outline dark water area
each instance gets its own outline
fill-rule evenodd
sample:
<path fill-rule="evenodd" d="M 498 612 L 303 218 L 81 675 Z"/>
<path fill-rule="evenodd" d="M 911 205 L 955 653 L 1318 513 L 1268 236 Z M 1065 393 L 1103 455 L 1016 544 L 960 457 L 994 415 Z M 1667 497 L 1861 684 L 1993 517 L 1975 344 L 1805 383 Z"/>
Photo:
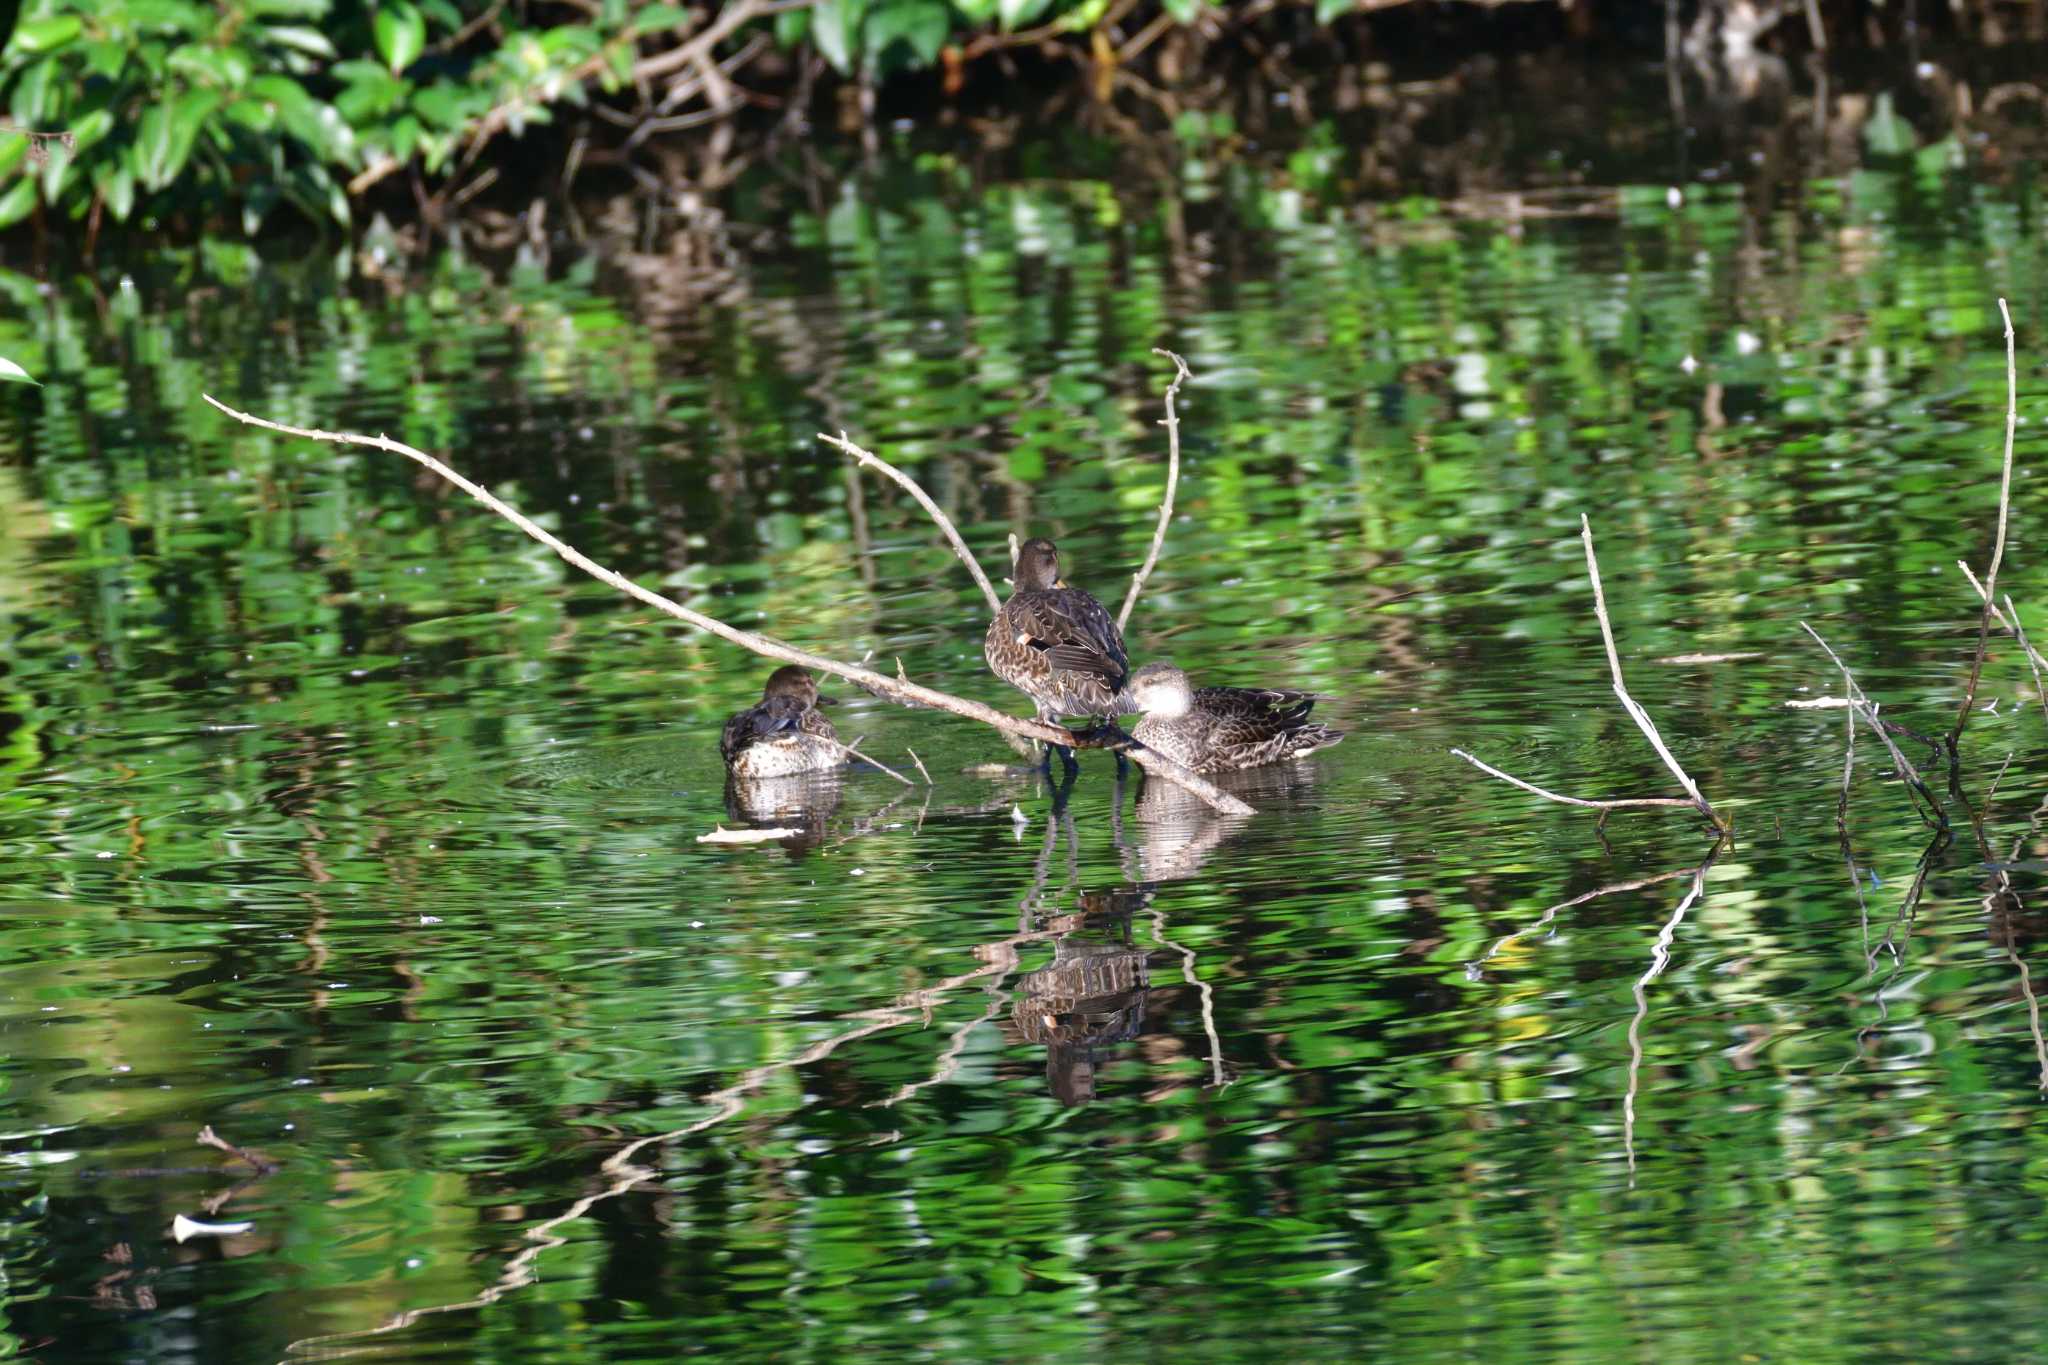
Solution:
<path fill-rule="evenodd" d="M 1819 630 L 1893 722 L 1932 735 L 1954 723 L 1978 640 L 1972 587 L 1993 553 L 2006 382 L 1998 297 L 2019 323 L 2019 425 L 2002 593 L 2042 636 L 2044 209 L 2023 162 L 1904 115 L 1865 122 L 1792 171 L 1609 179 L 1522 200 L 1348 197 L 1356 148 L 1285 166 L 1189 142 L 1170 195 L 1104 150 L 1004 179 L 915 148 L 817 198 L 751 179 L 724 198 L 725 232 L 581 254 L 446 252 L 420 272 L 341 276 L 332 259 L 215 245 L 106 268 L 0 272 L 0 349 L 45 382 L 0 401 L 0 1350 L 36 1360 L 1129 1359 L 2024 1359 L 2046 1350 L 2042 1025 L 2048 725 L 2023 653 L 1996 628 L 1955 772 L 1906 734 L 1952 825 L 1930 830 L 1873 734 L 1858 732 L 1844 838 L 1836 820 L 1846 737 L 1839 674 L 1799 626 Z M 729 810 L 715 740 L 768 667 L 596 585 L 399 458 L 238 427 L 200 394 L 291 423 L 383 433 L 441 454 L 602 561 L 736 624 L 1024 712 L 980 660 L 985 605 L 917 506 L 815 439 L 841 429 L 918 475 L 992 566 L 1010 532 L 1056 537 L 1072 581 L 1114 604 L 1145 551 L 1165 475 L 1160 345 L 1187 355 L 1183 482 L 1165 556 L 1130 624 L 1134 659 L 1172 658 L 1196 679 L 1326 692 L 1341 746 L 1237 781 L 1257 815 L 1223 818 L 1090 755 L 1064 806 L 985 729 L 842 690 L 839 730 L 930 787 L 858 770 L 811 792 L 805 837 L 779 846 L 698 843 Z M 1628 684 L 1737 834 L 1730 848 L 1684 810 L 1589 816 L 1486 779 L 1450 748 L 1578 795 L 1669 795 L 1675 788 L 1611 694 L 1578 531 L 1590 517 Z"/>

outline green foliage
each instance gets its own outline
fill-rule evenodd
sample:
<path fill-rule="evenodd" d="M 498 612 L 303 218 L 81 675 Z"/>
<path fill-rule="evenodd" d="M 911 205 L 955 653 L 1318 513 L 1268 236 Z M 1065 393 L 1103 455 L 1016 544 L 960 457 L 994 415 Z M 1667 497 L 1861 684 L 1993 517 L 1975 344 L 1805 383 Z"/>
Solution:
<path fill-rule="evenodd" d="M 181 217 L 202 227 L 236 222 L 251 235 L 282 205 L 316 222 L 350 223 L 352 197 L 408 167 L 436 185 L 463 168 L 492 137 L 551 122 L 560 106 L 581 106 L 630 85 L 637 61 L 695 38 L 701 12 L 676 4 L 629 0 L 505 7 L 464 0 L 31 0 L 0 58 L 0 93 L 16 125 L 41 132 L 71 131 L 75 144 L 37 169 L 26 163 L 26 139 L 0 136 L 0 228 L 38 210 L 66 220 Z M 816 6 L 762 17 L 726 36 L 727 52 L 767 32 L 786 47 L 809 45 L 842 75 L 872 79 L 932 67 L 947 47 L 1018 32 L 1083 33 L 1109 17 L 1109 0 L 821 0 Z M 1182 25 L 1198 20 L 1213 0 L 1163 0 L 1157 10 Z"/>
<path fill-rule="evenodd" d="M 472 18 L 447 1 L 229 0 L 211 7 L 178 0 L 36 0 L 0 58 L 0 90 L 16 123 L 26 128 L 74 133 L 72 153 L 53 153 L 40 176 L 26 173 L 26 139 L 0 140 L 0 173 L 20 177 L 0 193 L 0 227 L 21 220 L 38 205 L 75 220 L 98 208 L 116 221 L 180 211 L 213 220 L 238 205 L 242 228 L 253 234 L 278 205 L 290 205 L 313 221 L 350 222 L 350 179 L 417 163 L 428 175 L 439 175 L 489 120 L 512 131 L 548 121 L 553 104 L 584 102 L 588 81 L 615 88 L 642 32 L 678 21 L 673 6 L 638 6 L 632 24 L 504 27 L 501 42 L 458 37 Z"/>

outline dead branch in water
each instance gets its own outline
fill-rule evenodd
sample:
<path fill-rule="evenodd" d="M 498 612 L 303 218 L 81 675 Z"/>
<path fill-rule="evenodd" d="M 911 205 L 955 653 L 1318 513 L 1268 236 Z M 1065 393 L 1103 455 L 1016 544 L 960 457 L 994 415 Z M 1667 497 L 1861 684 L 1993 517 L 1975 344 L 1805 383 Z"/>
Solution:
<path fill-rule="evenodd" d="M 1979 592 L 1984 602 L 1980 614 L 1978 641 L 1964 695 L 1953 726 L 1947 738 L 1947 745 L 1952 771 L 1957 763 L 1957 744 L 1971 713 L 1986 653 L 1991 618 L 1996 611 L 1996 583 L 2005 550 L 2009 516 L 2017 410 L 2017 378 L 2014 331 L 2006 300 L 2001 297 L 1998 302 L 2004 325 L 2007 379 L 2007 407 L 2001 485 L 1993 556 Z"/>
<path fill-rule="evenodd" d="M 1154 347 L 1153 354 L 1169 358 L 1176 366 L 1176 375 L 1167 387 L 1164 398 L 1165 416 L 1162 423 L 1167 429 L 1169 461 L 1167 482 L 1154 533 L 1146 559 L 1134 576 L 1118 614 L 1116 624 L 1120 633 L 1124 630 L 1145 583 L 1156 565 L 1168 530 L 1174 506 L 1180 470 L 1179 424 L 1176 403 L 1180 387 L 1192 376 L 1185 361 L 1178 353 Z"/>
<path fill-rule="evenodd" d="M 1627 1032 L 1630 1052 L 1623 1103 L 1623 1138 L 1630 1181 L 1633 1186 L 1636 1163 L 1634 1132 L 1640 1073 L 1644 1055 L 1641 1039 L 1641 1028 L 1648 1015 L 1647 987 L 1667 968 L 1676 932 L 1686 914 L 1703 897 L 1706 876 L 1727 845 L 1725 838 L 1710 853 L 1706 861 L 1692 872 L 1692 884 L 1662 927 L 1655 941 L 1650 965 L 1635 984 L 1633 991 L 1636 1007 Z"/>
<path fill-rule="evenodd" d="M 803 650 L 766 636 L 746 631 L 677 603 L 593 561 L 502 500 L 432 456 L 387 437 L 334 432 L 290 426 L 233 409 L 204 394 L 206 403 L 242 423 L 305 439 L 374 448 L 405 456 L 456 486 L 576 568 L 656 610 L 759 655 L 846 679 L 874 694 L 903 704 L 924 706 L 980 722 L 1002 732 L 1057 745 L 1081 748 L 1112 747 L 1122 741 L 1072 733 L 1064 728 L 1008 715 L 990 706 Z M 1238 814 L 1253 813 L 1247 804 L 1148 749 L 1132 747 L 1128 755 L 1152 774 L 1187 789 L 1218 810 Z"/>
<path fill-rule="evenodd" d="M 1884 745 L 1892 759 L 1896 775 L 1920 798 L 1924 798 L 1936 814 L 1931 819 L 1915 800 L 1915 810 L 1928 825 L 1945 829 L 1949 826 L 1946 807 L 1891 737 L 1894 726 L 1879 715 L 1877 707 L 1862 690 L 1837 653 L 1806 621 L 1799 624 L 1839 668 L 1843 677 L 1847 703 L 1853 719 L 1860 718 Z M 1838 802 L 1838 817 L 1847 809 L 1849 770 L 1845 767 L 1842 792 Z"/>
<path fill-rule="evenodd" d="M 992 614 L 1000 611 L 1001 601 L 981 566 L 950 519 L 917 481 L 893 465 L 853 442 L 842 432 L 836 437 L 819 432 L 817 439 L 853 457 L 860 466 L 875 468 L 910 493 L 937 525 L 982 592 Z"/>
<path fill-rule="evenodd" d="M 1630 798 L 1599 800 L 1570 797 L 1554 793 L 1500 771 L 1459 748 L 1450 752 L 1493 776 L 1551 801 L 1601 810 L 1603 822 L 1609 810 L 1633 806 L 1693 807 L 1725 835 L 1732 829 L 1729 822 L 1717 813 L 1670 751 L 1645 709 L 1628 693 L 1604 596 L 1589 519 L 1582 514 L 1582 540 L 1595 600 L 1595 610 L 1611 672 L 1613 692 L 1660 759 L 1688 794 L 1686 798 Z"/>

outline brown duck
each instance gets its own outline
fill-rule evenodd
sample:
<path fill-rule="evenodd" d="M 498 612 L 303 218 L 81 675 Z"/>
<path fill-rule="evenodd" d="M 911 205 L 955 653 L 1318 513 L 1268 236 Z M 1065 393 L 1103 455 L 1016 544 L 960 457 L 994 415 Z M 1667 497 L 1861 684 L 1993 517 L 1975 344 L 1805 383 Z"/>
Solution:
<path fill-rule="evenodd" d="M 1340 742 L 1343 732 L 1309 718 L 1316 695 L 1286 689 L 1251 689 L 1217 686 L 1192 689 L 1184 673 L 1170 662 L 1152 662 L 1138 669 L 1129 680 L 1128 702 L 1144 716 L 1131 734 L 1142 745 L 1198 774 L 1249 768 L 1310 753 Z"/>
<path fill-rule="evenodd" d="M 720 750 L 730 774 L 740 779 L 778 777 L 829 770 L 843 765 L 847 757 L 832 725 L 817 708 L 833 702 L 819 695 L 815 680 L 805 667 L 790 665 L 778 669 L 768 677 L 761 701 L 729 718 L 721 733 Z"/>
<path fill-rule="evenodd" d="M 990 670 L 1033 700 L 1039 720 L 1057 724 L 1062 717 L 1080 716 L 1114 718 L 1124 710 L 1122 692 L 1131 672 L 1124 644 L 1113 617 L 1095 598 L 1061 580 L 1057 549 L 1049 539 L 1032 538 L 1020 547 L 1014 570 L 1014 589 L 989 626 L 983 648 Z"/>

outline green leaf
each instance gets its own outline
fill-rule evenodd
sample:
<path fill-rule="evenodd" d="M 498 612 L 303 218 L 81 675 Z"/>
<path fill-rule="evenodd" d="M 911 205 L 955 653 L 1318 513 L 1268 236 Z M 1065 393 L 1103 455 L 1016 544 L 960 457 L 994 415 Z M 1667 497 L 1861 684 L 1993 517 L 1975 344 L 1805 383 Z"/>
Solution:
<path fill-rule="evenodd" d="M 1002 27 L 1006 30 L 1016 30 L 1036 20 L 1048 7 L 1051 0 L 998 0 L 997 10 Z"/>
<path fill-rule="evenodd" d="M 1871 153 L 1878 156 L 1901 156 L 1911 153 L 1917 145 L 1917 138 L 1911 125 L 1895 111 L 1892 94 L 1887 90 L 1876 95 L 1872 113 L 1864 128 L 1865 143 Z"/>
<path fill-rule="evenodd" d="M 808 8 L 782 11 L 775 19 L 775 39 L 779 46 L 785 49 L 793 48 L 810 36 L 812 27 L 811 14 Z"/>
<path fill-rule="evenodd" d="M 44 122 L 56 113 L 59 103 L 59 91 L 54 80 L 57 73 L 57 62 L 49 57 L 32 64 L 20 77 L 15 87 L 12 103 L 12 112 L 16 123 L 27 129 L 41 130 Z"/>
<path fill-rule="evenodd" d="M 197 90 L 188 92 L 172 104 L 155 104 L 146 109 L 139 122 L 131 161 L 142 184 L 152 191 L 161 190 L 173 181 L 188 159 L 199 130 L 223 102 L 218 92 Z"/>
<path fill-rule="evenodd" d="M 62 15 L 44 19 L 20 23 L 15 27 L 12 37 L 12 46 L 25 53 L 36 54 L 49 52 L 68 44 L 78 37 L 83 30 L 83 20 L 75 15 Z"/>
<path fill-rule="evenodd" d="M 903 42 L 916 56 L 920 65 L 928 66 L 935 62 L 950 30 L 949 14 L 940 0 L 895 0 L 871 16 L 865 28 L 865 48 L 870 64 L 876 63 L 892 44 Z"/>
<path fill-rule="evenodd" d="M 689 12 L 678 6 L 664 3 L 645 6 L 633 14 L 629 30 L 634 35 L 654 33 L 682 27 L 690 22 Z M 785 11 L 785 13 L 795 13 L 801 11 Z"/>
<path fill-rule="evenodd" d="M 388 0 L 378 6 L 373 23 L 373 31 L 377 50 L 394 74 L 402 71 L 418 58 L 425 46 L 425 20 L 418 8 L 407 0 Z"/>
<path fill-rule="evenodd" d="M 26 370 L 11 360 L 0 356 L 0 381 L 29 384 L 40 387 L 39 381 L 34 380 Z"/>
<path fill-rule="evenodd" d="M 194 36 L 210 35 L 216 28 L 216 17 L 211 10 L 180 0 L 126 0 L 121 16 L 138 29 L 163 31 Z"/>
<path fill-rule="evenodd" d="M 855 56 L 861 50 L 859 38 L 867 0 L 822 0 L 812 11 L 813 37 L 821 53 L 833 67 L 844 76 L 853 73 Z"/>
<path fill-rule="evenodd" d="M 1326 24 L 1337 18 L 1352 12 L 1357 8 L 1358 0 L 1316 0 L 1315 21 L 1319 24 Z"/>
<path fill-rule="evenodd" d="M 114 216 L 117 222 L 125 222 L 132 212 L 135 200 L 135 180 L 132 169 L 125 161 L 101 163 L 94 176 L 95 187 L 103 197 L 106 207 Z"/>
<path fill-rule="evenodd" d="M 331 43 L 321 32 L 315 29 L 291 26 L 268 26 L 262 32 L 273 42 L 314 56 L 332 60 L 337 55 Z"/>
<path fill-rule="evenodd" d="M 172 51 L 167 62 L 168 70 L 197 78 L 198 83 L 210 84 L 231 91 L 238 90 L 250 77 L 251 65 L 248 55 L 238 47 L 221 48 L 202 44 L 186 44 Z"/>
<path fill-rule="evenodd" d="M 16 180 L 4 194 L 0 194 L 0 227 L 9 226 L 26 218 L 33 209 L 36 202 L 36 184 L 33 178 L 24 176 Z"/>
<path fill-rule="evenodd" d="M 998 13 L 998 0 L 952 0 L 953 8 L 971 24 L 984 24 Z"/>
<path fill-rule="evenodd" d="M 315 20 L 325 18 L 330 10 L 330 0 L 245 0 L 245 6 L 250 14 L 261 17 L 276 17 Z"/>
<path fill-rule="evenodd" d="M 116 78 L 126 63 L 130 49 L 128 43 L 113 41 L 94 41 L 83 46 L 82 53 L 85 75 L 111 79 Z"/>
<path fill-rule="evenodd" d="M 1163 0 L 1162 7 L 1176 22 L 1185 25 L 1191 23 L 1207 5 L 1207 0 Z"/>
<path fill-rule="evenodd" d="M 75 139 L 71 155 L 76 156 L 103 139 L 113 128 L 115 120 L 111 109 L 97 108 L 85 113 L 73 121 L 72 132 Z"/>

